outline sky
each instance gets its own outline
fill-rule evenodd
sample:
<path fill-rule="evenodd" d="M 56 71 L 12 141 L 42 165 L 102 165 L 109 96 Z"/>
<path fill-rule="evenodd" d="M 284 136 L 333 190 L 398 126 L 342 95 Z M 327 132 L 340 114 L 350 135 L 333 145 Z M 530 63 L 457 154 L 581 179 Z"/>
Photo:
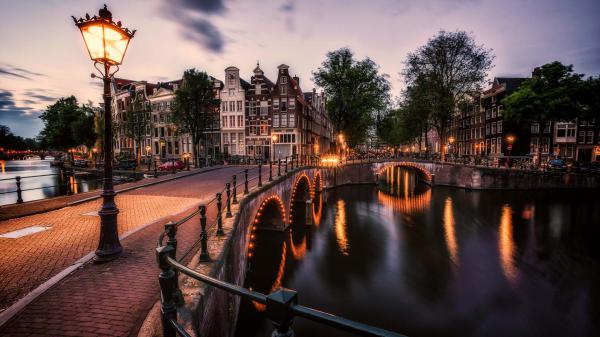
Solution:
<path fill-rule="evenodd" d="M 239 68 L 242 77 L 248 81 L 258 60 L 267 77 L 275 79 L 276 67 L 283 63 L 290 66 L 290 72 L 299 76 L 301 89 L 308 92 L 313 88 L 312 73 L 323 61 L 327 52 L 343 47 L 350 47 L 358 59 L 369 57 L 379 65 L 382 73 L 388 74 L 394 96 L 398 96 L 405 85 L 400 73 L 408 53 L 414 51 L 441 30 L 471 32 L 477 43 L 492 49 L 496 57 L 488 79 L 500 76 L 528 77 L 534 67 L 557 60 L 574 66 L 576 72 L 596 76 L 600 74 L 600 0 L 302 0 L 119 0 L 18 0 L 0 0 L 0 124 L 8 125 L 15 134 L 32 138 L 43 128 L 39 115 L 58 98 L 73 95 L 81 102 L 100 102 L 102 92 L 100 82 L 89 77 L 93 68 L 80 34 L 70 16 L 95 15 L 105 2 L 115 18 L 136 31 L 117 77 L 155 82 L 179 79 L 185 69 L 196 68 L 222 79 L 225 67 L 233 65 Z"/>

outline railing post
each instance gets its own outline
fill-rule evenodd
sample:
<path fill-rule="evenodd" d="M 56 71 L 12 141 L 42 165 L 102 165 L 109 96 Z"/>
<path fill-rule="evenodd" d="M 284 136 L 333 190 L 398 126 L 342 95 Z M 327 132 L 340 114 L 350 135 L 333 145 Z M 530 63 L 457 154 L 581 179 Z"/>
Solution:
<path fill-rule="evenodd" d="M 269 160 L 269 181 L 272 181 L 273 180 L 272 171 L 272 160 Z"/>
<path fill-rule="evenodd" d="M 261 187 L 262 185 L 262 162 L 258 164 L 258 187 Z"/>
<path fill-rule="evenodd" d="M 226 203 L 226 218 L 230 218 L 232 217 L 231 208 L 231 204 L 230 197 L 231 199 L 230 183 L 226 183 L 226 194 L 227 198 Z"/>
<path fill-rule="evenodd" d="M 237 175 L 233 175 L 233 182 L 232 180 L 233 186 L 233 199 L 232 204 L 238 204 L 237 195 Z"/>
<path fill-rule="evenodd" d="M 269 319 L 275 327 L 275 332 L 274 330 L 271 336 L 274 337 L 293 337 L 294 334 L 291 328 L 294 316 L 291 310 L 292 307 L 297 304 L 298 300 L 297 292 L 286 288 L 280 288 L 280 289 L 272 293 L 267 296 L 266 309 L 267 315 Z"/>
<path fill-rule="evenodd" d="M 167 260 L 168 257 L 173 257 L 174 251 L 172 246 L 167 245 L 156 248 L 156 254 L 158 263 L 161 270 L 159 276 L 159 280 L 161 295 L 161 318 L 163 334 L 164 337 L 176 337 L 176 328 L 171 324 L 171 320 L 177 321 L 177 311 L 174 299 L 174 294 L 176 290 L 176 283 L 177 277 L 172 267 Z"/>
<path fill-rule="evenodd" d="M 22 177 L 18 176 L 14 179 L 16 179 L 17 195 L 17 203 L 19 204 L 23 203 L 21 185 L 21 178 Z"/>
<path fill-rule="evenodd" d="M 177 244 L 176 234 L 177 232 L 177 227 L 174 222 L 170 221 L 164 226 L 166 234 L 168 238 L 166 245 L 173 247 L 172 258 L 176 260 Z M 175 276 L 175 290 L 173 295 L 175 304 L 181 304 L 183 300 L 183 296 L 179 288 L 178 283 L 178 271 L 174 270 Z"/>
<path fill-rule="evenodd" d="M 278 159 L 278 176 L 281 176 L 281 159 Z"/>
<path fill-rule="evenodd" d="M 207 239 L 206 224 L 207 220 L 206 215 L 206 205 L 203 204 L 199 206 L 200 221 L 201 229 L 200 238 L 201 246 L 200 261 L 205 262 L 210 261 L 210 257 L 207 248 Z"/>
<path fill-rule="evenodd" d="M 285 159 L 285 173 L 288 173 L 288 156 L 286 156 Z"/>
<path fill-rule="evenodd" d="M 290 165 L 290 170 L 293 170 L 294 168 L 294 160 L 295 156 L 293 155 L 289 157 L 291 158 Z"/>
<path fill-rule="evenodd" d="M 244 188 L 244 195 L 245 195 L 249 193 L 248 184 L 248 169 L 245 169 L 244 172 L 245 177 Z"/>
<path fill-rule="evenodd" d="M 221 193 L 216 193 L 217 217 L 217 236 L 221 236 L 225 234 L 224 233 L 222 226 L 222 214 L 221 216 L 222 208 L 222 202 L 221 197 L 222 197 Z"/>

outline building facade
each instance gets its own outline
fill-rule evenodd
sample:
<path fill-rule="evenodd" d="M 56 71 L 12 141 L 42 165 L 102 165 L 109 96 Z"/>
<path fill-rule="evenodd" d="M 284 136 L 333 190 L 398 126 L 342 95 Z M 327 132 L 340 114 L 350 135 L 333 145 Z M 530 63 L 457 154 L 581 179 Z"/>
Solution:
<path fill-rule="evenodd" d="M 225 79 L 223 87 L 220 94 L 221 100 L 220 118 L 221 124 L 221 148 L 224 155 L 237 156 L 245 156 L 246 152 L 245 139 L 245 129 L 246 91 L 251 88 L 249 83 L 240 78 L 239 69 L 232 66 L 225 69 Z"/>
<path fill-rule="evenodd" d="M 272 118 L 272 99 L 271 94 L 273 90 L 274 86 L 273 82 L 266 77 L 263 72 L 258 63 L 256 67 L 253 71 L 249 88 L 246 92 L 246 99 L 245 120 L 246 118 L 245 133 L 246 155 L 251 158 L 266 160 L 272 159 L 271 150 L 272 138 L 271 140 Z"/>

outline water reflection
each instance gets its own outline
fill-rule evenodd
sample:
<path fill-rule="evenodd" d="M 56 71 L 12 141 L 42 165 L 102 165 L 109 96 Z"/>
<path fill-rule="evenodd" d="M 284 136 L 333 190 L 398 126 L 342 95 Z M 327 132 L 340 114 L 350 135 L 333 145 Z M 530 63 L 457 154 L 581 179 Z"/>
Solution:
<path fill-rule="evenodd" d="M 516 279 L 517 274 L 514 262 L 515 245 L 513 239 L 512 208 L 508 205 L 504 205 L 502 208 L 499 231 L 499 246 L 501 263 L 504 275 L 512 284 Z"/>
<path fill-rule="evenodd" d="M 446 243 L 452 262 L 457 266 L 459 265 L 458 250 L 458 246 L 456 238 L 455 229 L 455 223 L 453 210 L 452 199 L 451 197 L 447 197 L 444 203 L 444 208 L 443 223 L 445 235 L 445 239 Z"/>
<path fill-rule="evenodd" d="M 255 250 L 247 272 L 246 285 L 265 293 L 274 290 L 279 285 L 297 290 L 302 304 L 412 336 L 437 336 L 462 335 L 481 336 L 598 335 L 600 310 L 600 247 L 597 243 L 600 232 L 600 202 L 593 191 L 562 192 L 534 191 L 470 191 L 440 187 L 431 188 L 418 182 L 412 172 L 389 171 L 384 177 L 395 186 L 348 186 L 332 191 L 327 204 L 322 205 L 320 226 L 297 226 L 285 233 L 257 232 Z M 242 300 L 236 336 L 268 336 L 273 328 L 260 308 Z M 351 336 L 337 330 L 297 318 L 293 325 L 297 336 Z M 302 224 L 307 212 L 293 211 L 295 224 Z"/>
<path fill-rule="evenodd" d="M 335 230 L 336 238 L 340 252 L 347 257 L 349 248 L 348 239 L 346 233 L 346 216 L 345 203 L 343 199 L 339 199 L 337 202 L 336 212 L 335 219 Z"/>

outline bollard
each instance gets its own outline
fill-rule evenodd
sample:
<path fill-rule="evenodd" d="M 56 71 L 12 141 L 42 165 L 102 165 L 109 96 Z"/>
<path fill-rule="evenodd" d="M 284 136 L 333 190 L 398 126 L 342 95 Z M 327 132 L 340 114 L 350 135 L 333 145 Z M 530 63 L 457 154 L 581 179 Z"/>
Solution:
<path fill-rule="evenodd" d="M 273 180 L 272 171 L 272 160 L 269 160 L 269 181 L 272 181 Z"/>
<path fill-rule="evenodd" d="M 18 204 L 23 203 L 22 194 L 21 185 L 21 181 L 20 183 L 21 178 L 22 177 L 18 176 L 14 179 L 16 179 L 17 193 L 17 202 Z"/>
<path fill-rule="evenodd" d="M 237 197 L 237 175 L 233 175 L 233 199 L 232 203 L 234 204 L 238 204 Z"/>
<path fill-rule="evenodd" d="M 177 320 L 177 311 L 174 299 L 174 297 L 177 287 L 177 280 L 176 275 L 172 267 L 166 259 L 170 257 L 173 258 L 174 248 L 168 245 L 156 248 L 156 253 L 159 266 L 161 272 L 159 275 L 159 280 L 161 296 L 161 319 L 163 334 L 164 337 L 176 337 L 176 328 L 170 323 Z"/>
<path fill-rule="evenodd" d="M 281 159 L 278 159 L 278 176 L 281 176 Z"/>
<path fill-rule="evenodd" d="M 245 169 L 244 172 L 245 176 L 244 189 L 244 195 L 248 194 L 249 193 L 248 184 L 248 169 Z"/>
<path fill-rule="evenodd" d="M 154 164 L 154 178 L 157 178 L 158 176 L 157 167 L 157 163 L 155 159 Z"/>
<path fill-rule="evenodd" d="M 222 208 L 221 193 L 216 193 L 217 207 L 217 215 L 216 213 L 217 219 L 217 236 L 223 236 L 224 232 L 222 226 L 222 214 L 221 216 Z"/>
<path fill-rule="evenodd" d="M 313 222 L 312 215 L 313 215 L 312 208 L 312 199 L 311 201 L 310 199 L 306 201 L 305 210 L 306 223 L 304 224 L 307 226 L 312 226 Z"/>
<path fill-rule="evenodd" d="M 174 222 L 170 221 L 164 226 L 166 234 L 168 238 L 167 242 L 167 246 L 173 247 L 173 252 L 171 257 L 176 260 L 177 244 L 176 234 L 177 232 L 177 227 Z M 174 301 L 176 305 L 180 305 L 183 301 L 183 296 L 181 291 L 178 285 L 178 278 L 179 274 L 177 270 L 174 270 L 175 276 L 175 290 L 173 296 Z"/>
<path fill-rule="evenodd" d="M 258 187 L 261 187 L 262 185 L 262 163 L 259 163 L 258 166 Z"/>
<path fill-rule="evenodd" d="M 293 337 L 294 335 L 291 326 L 294 317 L 291 308 L 297 304 L 298 300 L 297 292 L 286 288 L 280 288 L 280 289 L 272 293 L 267 296 L 266 307 L 267 316 L 275 327 L 275 332 L 274 330 L 271 336 L 274 337 Z"/>
<path fill-rule="evenodd" d="M 203 204 L 199 206 L 199 207 L 201 230 L 200 238 L 201 246 L 200 262 L 205 262 L 210 261 L 210 257 L 207 248 L 207 239 L 206 224 L 207 220 L 206 215 L 206 205 Z"/>
<path fill-rule="evenodd" d="M 289 172 L 288 171 L 288 158 L 286 155 L 285 160 L 285 173 Z"/>
<path fill-rule="evenodd" d="M 226 203 L 226 218 L 232 218 L 231 207 L 230 197 L 231 199 L 230 183 L 226 183 L 226 194 L 227 198 Z"/>

